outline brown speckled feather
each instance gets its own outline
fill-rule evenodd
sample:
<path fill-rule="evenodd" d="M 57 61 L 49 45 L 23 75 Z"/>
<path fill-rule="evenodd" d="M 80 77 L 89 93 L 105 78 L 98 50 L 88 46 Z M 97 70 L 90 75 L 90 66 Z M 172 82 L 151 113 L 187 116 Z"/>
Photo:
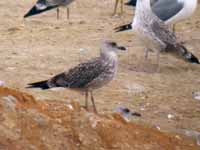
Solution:
<path fill-rule="evenodd" d="M 80 64 L 77 66 L 71 69 L 67 72 L 62 73 L 52 78 L 48 81 L 49 86 L 52 87 L 60 87 L 77 88 L 83 88 L 89 83 L 100 75 L 104 71 L 106 67 L 104 63 L 102 63 L 102 61 L 99 56 L 98 58 L 95 58 L 85 63 Z"/>

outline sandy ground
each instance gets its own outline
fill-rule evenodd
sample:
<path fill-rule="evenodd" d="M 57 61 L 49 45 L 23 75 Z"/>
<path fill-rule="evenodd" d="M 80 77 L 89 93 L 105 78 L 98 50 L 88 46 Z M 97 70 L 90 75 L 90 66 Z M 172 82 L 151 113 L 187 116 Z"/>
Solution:
<path fill-rule="evenodd" d="M 200 81 L 199 77 L 200 71 L 200 65 L 188 64 L 169 55 L 162 55 L 161 60 L 161 69 L 160 73 L 152 73 L 153 68 L 155 68 L 155 53 L 151 53 L 150 59 L 146 62 L 143 61 L 143 47 L 135 37 L 133 33 L 114 33 L 113 28 L 124 23 L 129 23 L 132 17 L 132 12 L 131 8 L 125 7 L 125 12 L 122 17 L 112 17 L 114 0 L 104 0 L 100 1 L 92 0 L 78 0 L 70 6 L 71 10 L 70 20 L 67 20 L 66 9 L 61 8 L 61 19 L 56 21 L 56 11 L 52 10 L 47 13 L 23 20 L 23 16 L 33 5 L 35 1 L 15 0 L 2 0 L 0 3 L 0 63 L 0 80 L 5 81 L 6 86 L 28 92 L 40 99 L 64 99 L 68 98 L 77 100 L 84 104 L 84 96 L 79 93 L 66 89 L 42 91 L 38 89 L 25 89 L 27 83 L 33 82 L 46 79 L 75 65 L 98 55 L 99 51 L 99 45 L 104 38 L 111 39 L 128 48 L 128 51 L 119 54 L 119 68 L 117 77 L 107 86 L 95 92 L 96 104 L 99 112 L 108 112 L 112 111 L 119 105 L 125 106 L 142 114 L 141 118 L 133 119 L 138 122 L 150 126 L 158 126 L 163 130 L 169 132 L 178 132 L 183 129 L 200 131 L 200 101 L 194 100 L 191 93 L 200 90 Z M 200 9 L 198 9 L 193 18 L 177 25 L 177 33 L 183 41 L 187 42 L 186 46 L 200 58 L 200 52 L 199 48 L 200 44 L 200 23 L 199 19 L 200 13 Z M 170 119 L 167 116 L 171 113 L 174 117 Z M 87 49 L 83 52 L 79 52 L 81 48 Z"/>

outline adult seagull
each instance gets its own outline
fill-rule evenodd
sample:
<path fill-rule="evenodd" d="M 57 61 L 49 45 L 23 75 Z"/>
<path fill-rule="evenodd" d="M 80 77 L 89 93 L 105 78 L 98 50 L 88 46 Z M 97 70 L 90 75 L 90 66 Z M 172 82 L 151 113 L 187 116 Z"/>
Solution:
<path fill-rule="evenodd" d="M 177 39 L 176 35 L 170 30 L 166 24 L 155 15 L 152 11 L 150 3 L 150 0 L 138 0 L 136 6 L 136 11 L 135 15 L 133 19 L 132 27 L 134 32 L 139 39 L 146 48 L 146 55 L 144 56 L 148 56 L 148 50 L 155 50 L 157 53 L 157 58 L 158 72 L 159 70 L 160 56 L 160 52 L 164 51 L 169 53 L 190 63 L 193 63 L 200 64 L 200 63 L 197 57 L 187 50 L 187 48 L 183 46 L 181 42 Z"/>
<path fill-rule="evenodd" d="M 34 6 L 24 15 L 24 19 L 25 18 L 35 15 L 45 12 L 52 9 L 57 8 L 57 19 L 59 19 L 59 7 L 62 6 L 67 6 L 74 1 L 75 0 L 38 0 Z M 67 18 L 69 18 L 69 8 L 67 7 Z"/>
<path fill-rule="evenodd" d="M 175 23 L 186 19 L 192 16 L 196 9 L 198 0 L 151 0 L 150 2 L 152 11 L 163 21 L 167 24 L 173 24 L 173 31 L 175 31 Z M 130 30 L 132 28 L 131 25 L 133 23 L 128 23 L 130 24 L 123 25 L 116 28 L 117 32 L 118 31 Z M 127 3 L 126 4 L 131 6 L 135 6 L 137 0 L 131 0 Z"/>

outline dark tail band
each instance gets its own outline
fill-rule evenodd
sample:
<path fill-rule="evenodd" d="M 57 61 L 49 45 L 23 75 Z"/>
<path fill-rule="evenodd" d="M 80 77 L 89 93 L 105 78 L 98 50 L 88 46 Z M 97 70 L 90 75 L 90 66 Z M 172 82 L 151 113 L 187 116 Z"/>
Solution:
<path fill-rule="evenodd" d="M 114 28 L 115 32 L 120 32 L 130 30 L 132 29 L 132 23 L 131 23 L 124 25 Z"/>
<path fill-rule="evenodd" d="M 32 83 L 27 84 L 30 86 L 26 87 L 27 88 L 40 88 L 44 90 L 47 89 L 49 89 L 49 87 L 47 83 L 47 80 L 38 82 Z"/>
<path fill-rule="evenodd" d="M 58 7 L 57 5 L 53 6 L 48 6 L 47 8 L 43 9 L 39 9 L 35 6 L 32 7 L 29 11 L 30 12 L 27 12 L 24 16 L 24 18 L 30 17 L 31 16 L 36 15 L 41 13 L 52 9 Z"/>

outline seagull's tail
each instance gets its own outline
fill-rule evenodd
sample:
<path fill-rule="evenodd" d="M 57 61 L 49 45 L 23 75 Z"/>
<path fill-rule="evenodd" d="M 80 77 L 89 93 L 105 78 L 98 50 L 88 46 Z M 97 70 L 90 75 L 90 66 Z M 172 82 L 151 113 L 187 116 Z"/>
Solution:
<path fill-rule="evenodd" d="M 29 83 L 27 88 L 39 88 L 43 89 L 43 90 L 51 88 L 48 86 L 47 80 L 43 81 L 33 83 Z"/>
<path fill-rule="evenodd" d="M 58 5 L 45 7 L 43 8 L 38 8 L 36 5 L 32 7 L 24 16 L 24 18 L 30 17 L 31 16 L 36 15 L 41 13 L 52 9 L 58 7 Z"/>
<path fill-rule="evenodd" d="M 130 6 L 131 6 L 135 7 L 136 5 L 137 0 L 130 0 L 126 3 L 124 4 Z"/>
<path fill-rule="evenodd" d="M 114 28 L 115 32 L 117 32 L 128 31 L 132 29 L 132 23 L 128 23 L 130 24 L 127 24 Z"/>
<path fill-rule="evenodd" d="M 175 47 L 175 49 L 174 53 L 178 53 L 175 55 L 178 56 L 182 58 L 186 61 L 190 63 L 200 64 L 200 62 L 198 58 L 186 49 L 183 45 L 179 44 L 178 43 Z M 170 50 L 170 47 L 166 48 Z"/>
<path fill-rule="evenodd" d="M 179 44 L 178 43 L 178 48 L 180 52 L 180 53 L 184 58 L 185 60 L 191 63 L 193 63 L 200 64 L 199 59 L 186 49 L 183 45 Z"/>

